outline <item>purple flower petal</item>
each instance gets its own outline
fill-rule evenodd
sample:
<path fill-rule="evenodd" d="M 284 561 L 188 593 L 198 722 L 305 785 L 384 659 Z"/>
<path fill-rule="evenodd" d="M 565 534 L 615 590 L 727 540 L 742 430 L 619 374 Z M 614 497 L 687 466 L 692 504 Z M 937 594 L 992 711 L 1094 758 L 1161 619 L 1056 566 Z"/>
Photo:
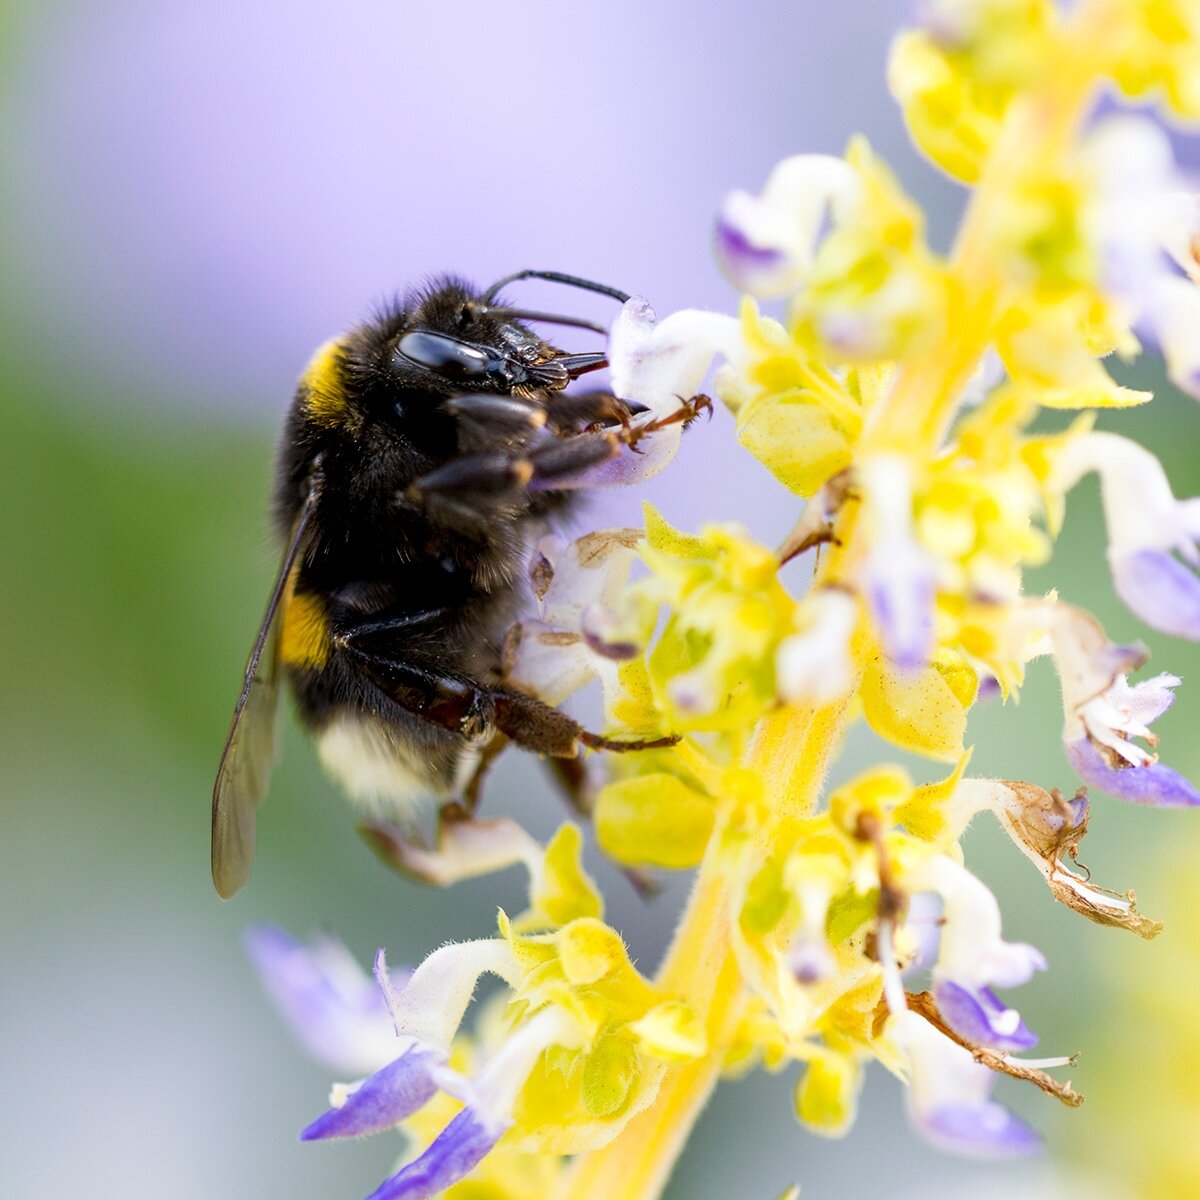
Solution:
<path fill-rule="evenodd" d="M 714 237 L 715 256 L 726 276 L 738 290 L 755 295 L 772 291 L 791 266 L 788 257 L 781 249 L 755 244 L 743 227 L 734 221 L 726 210 L 719 215 L 715 224 Z"/>
<path fill-rule="evenodd" d="M 1150 627 L 1184 639 L 1200 642 L 1200 580 L 1195 573 L 1163 549 L 1144 549 L 1124 554 L 1109 554 L 1115 590 L 1127 607 Z"/>
<path fill-rule="evenodd" d="M 989 1100 L 976 1104 L 948 1104 L 922 1114 L 919 1123 L 922 1133 L 934 1144 L 947 1151 L 980 1158 L 1025 1157 L 1038 1153 L 1042 1147 L 1042 1140 L 1039 1134 L 1000 1104 Z"/>
<path fill-rule="evenodd" d="M 931 579 L 919 569 L 908 573 L 897 571 L 875 577 L 869 590 L 869 605 L 874 623 L 884 649 L 892 663 L 903 670 L 916 670 L 928 664 L 933 646 L 934 634 L 933 611 L 934 591 Z"/>
<path fill-rule="evenodd" d="M 990 988 L 968 989 L 950 980 L 940 980 L 935 987 L 935 997 L 941 1014 L 949 1026 L 962 1037 L 978 1045 L 1005 1052 L 1028 1049 L 1037 1043 L 1037 1037 L 1020 1019 L 1015 1011 L 1008 1008 Z"/>
<path fill-rule="evenodd" d="M 1084 738 L 1066 745 L 1067 757 L 1076 773 L 1087 783 L 1111 795 L 1137 803 L 1172 808 L 1200 806 L 1200 791 L 1176 771 L 1162 763 L 1155 763 L 1145 766 L 1111 767 L 1088 739 Z"/>
<path fill-rule="evenodd" d="M 455 1117 L 421 1155 L 383 1183 L 366 1200 L 426 1200 L 437 1195 L 470 1173 L 494 1146 L 504 1129 L 483 1118 L 471 1108 L 466 1108 Z"/>
<path fill-rule="evenodd" d="M 978 1157 L 1014 1157 L 1032 1154 L 1040 1148 L 1041 1140 L 1037 1133 L 989 1097 L 996 1077 L 990 1069 L 974 1060 L 971 1053 L 910 1010 L 895 1017 L 897 1039 L 908 1051 L 911 1074 L 907 1102 L 911 1118 L 924 1137 L 943 1149 Z"/>
<path fill-rule="evenodd" d="M 341 1107 L 331 1109 L 306 1127 L 300 1135 L 302 1141 L 361 1136 L 393 1126 L 425 1105 L 439 1089 L 432 1072 L 444 1059 L 443 1054 L 415 1042 L 397 1059 L 368 1078 L 351 1093 Z"/>
<path fill-rule="evenodd" d="M 357 1077 L 371 1073 L 394 1058 L 400 1046 L 382 993 L 339 942 L 328 939 L 305 944 L 278 927 L 263 925 L 250 928 L 245 935 L 245 946 L 266 991 L 297 1039 L 314 1058 L 344 1077 Z"/>

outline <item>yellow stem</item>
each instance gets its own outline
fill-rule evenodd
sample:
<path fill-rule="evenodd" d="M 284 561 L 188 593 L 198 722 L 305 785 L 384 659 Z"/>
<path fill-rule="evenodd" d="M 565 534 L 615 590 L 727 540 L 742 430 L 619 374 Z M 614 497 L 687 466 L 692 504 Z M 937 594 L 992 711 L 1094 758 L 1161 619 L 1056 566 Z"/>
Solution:
<path fill-rule="evenodd" d="M 949 265 L 951 298 L 946 328 L 936 345 L 902 369 L 889 396 L 868 419 L 861 448 L 868 451 L 913 447 L 914 441 L 930 454 L 940 443 L 957 408 L 961 394 L 993 335 L 997 311 L 1004 297 L 1003 271 L 996 252 L 996 208 L 1010 194 L 1012 182 L 1036 160 L 1062 162 L 1098 87 L 1094 47 L 1103 42 L 1111 15 L 1106 0 L 1081 5 L 1059 42 L 1064 50 L 1041 87 L 1014 102 L 962 221 Z"/>
<path fill-rule="evenodd" d="M 659 986 L 704 1015 L 709 1052 L 699 1061 L 669 1070 L 653 1105 L 633 1119 L 612 1143 L 581 1157 L 569 1172 L 558 1200 L 652 1200 L 659 1196 L 695 1122 L 714 1089 L 738 1022 L 745 994 L 730 938 L 731 904 L 719 833 L 711 842 L 683 918 L 656 981 Z M 745 764 L 762 778 L 780 819 L 812 810 L 828 765 L 840 743 L 847 719 L 847 705 L 841 704 L 815 711 L 784 707 L 762 720 Z"/>

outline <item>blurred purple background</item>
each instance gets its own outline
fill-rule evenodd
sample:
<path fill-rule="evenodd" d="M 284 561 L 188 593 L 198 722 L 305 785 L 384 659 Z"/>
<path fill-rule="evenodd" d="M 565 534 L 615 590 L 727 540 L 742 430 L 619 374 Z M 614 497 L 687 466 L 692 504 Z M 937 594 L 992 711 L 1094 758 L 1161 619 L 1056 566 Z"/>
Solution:
<path fill-rule="evenodd" d="M 273 415 L 313 345 L 362 314 L 369 302 L 429 273 L 453 268 L 481 281 L 527 266 L 569 270 L 645 293 L 662 312 L 681 306 L 729 306 L 732 299 L 707 254 L 711 216 L 732 185 L 758 186 L 778 158 L 801 149 L 839 152 L 852 131 L 864 128 L 901 169 L 914 164 L 883 83 L 885 48 L 900 10 L 868 0 L 827 5 L 643 4 L 420 4 L 360 0 L 331 5 L 266 0 L 219 0 L 201 5 L 147 0 L 102 5 L 62 4 L 28 24 L 7 88 L 7 183 L 27 314 L 55 316 L 51 352 L 88 371 L 140 364 L 161 402 L 210 402 Z M 948 197 L 951 191 L 922 166 L 916 190 Z"/>

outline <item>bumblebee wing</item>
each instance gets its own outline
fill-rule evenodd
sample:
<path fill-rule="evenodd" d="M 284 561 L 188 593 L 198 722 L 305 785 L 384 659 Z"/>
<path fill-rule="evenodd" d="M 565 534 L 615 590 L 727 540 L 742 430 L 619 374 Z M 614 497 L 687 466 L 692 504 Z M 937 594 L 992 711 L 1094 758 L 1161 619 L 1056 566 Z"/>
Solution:
<path fill-rule="evenodd" d="M 268 780 L 278 752 L 276 726 L 279 675 L 277 654 L 283 598 L 293 569 L 304 547 L 319 493 L 319 477 L 315 472 L 287 547 L 250 656 L 221 759 L 213 793 L 211 865 L 213 881 L 219 895 L 228 900 L 248 881 L 254 853 L 256 810 L 266 792 Z"/>

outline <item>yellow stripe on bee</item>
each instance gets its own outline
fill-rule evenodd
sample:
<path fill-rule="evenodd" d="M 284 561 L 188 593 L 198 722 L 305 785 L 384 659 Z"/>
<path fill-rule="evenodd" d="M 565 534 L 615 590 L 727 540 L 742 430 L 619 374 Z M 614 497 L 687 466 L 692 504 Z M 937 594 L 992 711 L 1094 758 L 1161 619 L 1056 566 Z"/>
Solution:
<path fill-rule="evenodd" d="M 320 424 L 335 427 L 343 422 L 346 409 L 346 399 L 341 376 L 342 354 L 343 347 L 341 339 L 336 338 L 328 341 L 317 350 L 301 378 L 301 385 L 305 392 L 305 408 L 311 419 Z"/>
<path fill-rule="evenodd" d="M 300 668 L 321 669 L 328 661 L 330 649 L 326 616 L 323 603 L 318 596 L 300 593 L 289 596 L 283 613 L 279 650 L 280 660 L 288 665 Z"/>

